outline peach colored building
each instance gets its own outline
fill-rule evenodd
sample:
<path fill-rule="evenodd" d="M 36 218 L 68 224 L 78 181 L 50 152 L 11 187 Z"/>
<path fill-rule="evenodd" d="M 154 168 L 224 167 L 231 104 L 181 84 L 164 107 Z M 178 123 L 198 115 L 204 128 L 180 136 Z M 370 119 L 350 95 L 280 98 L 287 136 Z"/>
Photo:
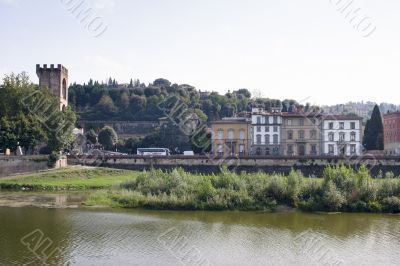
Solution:
<path fill-rule="evenodd" d="M 220 156 L 245 156 L 249 155 L 250 150 L 251 140 L 250 131 L 251 125 L 249 120 L 245 118 L 224 118 L 218 121 L 214 121 L 211 123 L 212 135 L 212 154 Z"/>

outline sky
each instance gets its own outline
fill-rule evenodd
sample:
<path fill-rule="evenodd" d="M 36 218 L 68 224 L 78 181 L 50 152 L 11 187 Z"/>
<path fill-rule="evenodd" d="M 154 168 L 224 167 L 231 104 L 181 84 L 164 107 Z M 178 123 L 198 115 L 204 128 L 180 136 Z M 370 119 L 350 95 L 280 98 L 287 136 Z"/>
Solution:
<path fill-rule="evenodd" d="M 0 0 L 0 75 L 27 71 L 34 82 L 39 82 L 35 73 L 35 64 L 62 64 L 69 69 L 69 82 L 84 83 L 91 78 L 95 80 L 106 80 L 111 76 L 121 83 L 127 83 L 132 77 L 148 84 L 158 78 L 165 78 L 174 83 L 192 85 L 201 90 L 224 92 L 246 88 L 258 96 L 282 99 L 289 99 L 321 105 L 360 101 L 387 102 L 400 104 L 400 0 L 301 0 L 141 0 Z"/>

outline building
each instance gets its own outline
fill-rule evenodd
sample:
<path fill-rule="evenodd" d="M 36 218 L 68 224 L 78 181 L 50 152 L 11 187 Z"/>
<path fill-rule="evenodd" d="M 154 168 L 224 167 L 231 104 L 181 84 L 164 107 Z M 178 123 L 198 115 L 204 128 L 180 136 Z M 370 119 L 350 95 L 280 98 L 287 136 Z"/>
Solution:
<path fill-rule="evenodd" d="M 317 156 L 321 155 L 322 150 L 321 141 L 322 137 L 321 126 L 321 115 L 318 113 L 283 113 L 282 116 L 283 117 L 282 138 L 283 155 L 288 156 Z"/>
<path fill-rule="evenodd" d="M 253 108 L 251 116 L 251 150 L 250 154 L 260 156 L 269 156 L 271 155 L 276 156 L 282 154 L 281 136 L 282 130 L 282 118 L 281 107 L 277 108 L 272 108 L 272 112 L 268 112 L 261 108 Z"/>
<path fill-rule="evenodd" d="M 250 135 L 250 121 L 245 118 L 225 118 L 218 121 L 214 121 L 211 123 L 212 135 L 212 154 L 220 156 L 245 156 L 249 155 L 251 142 Z"/>
<path fill-rule="evenodd" d="M 391 113 L 388 113 L 384 115 L 383 116 L 384 136 L 384 140 L 385 154 L 388 155 L 400 155 L 400 112 L 395 112 Z"/>
<path fill-rule="evenodd" d="M 47 64 L 44 64 L 42 68 L 39 63 L 36 66 L 36 73 L 39 78 L 39 88 L 41 89 L 48 88 L 52 94 L 60 100 L 60 110 L 64 110 L 68 105 L 68 70 L 63 66 L 59 63 L 56 68 L 52 63 L 48 69 Z"/>
<path fill-rule="evenodd" d="M 357 116 L 331 115 L 322 118 L 322 155 L 337 156 L 356 156 L 361 155 L 362 151 L 362 118 Z"/>

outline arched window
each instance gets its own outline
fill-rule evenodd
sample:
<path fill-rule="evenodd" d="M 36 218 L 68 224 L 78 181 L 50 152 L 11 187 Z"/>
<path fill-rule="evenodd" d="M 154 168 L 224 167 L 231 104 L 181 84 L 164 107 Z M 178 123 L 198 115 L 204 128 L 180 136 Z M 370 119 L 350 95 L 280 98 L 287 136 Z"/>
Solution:
<path fill-rule="evenodd" d="M 67 97 L 67 85 L 65 77 L 62 82 L 62 95 L 63 99 L 65 99 L 66 101 Z"/>
<path fill-rule="evenodd" d="M 244 140 L 245 138 L 245 130 L 244 129 L 240 129 L 239 134 L 239 136 L 240 140 Z"/>
<path fill-rule="evenodd" d="M 274 144 L 278 144 L 279 140 L 279 138 L 277 134 L 274 134 L 273 137 L 273 142 Z"/>
<path fill-rule="evenodd" d="M 331 131 L 328 135 L 328 140 L 330 141 L 334 141 L 334 133 L 332 132 Z"/>
<path fill-rule="evenodd" d="M 351 141 L 355 141 L 356 139 L 356 132 L 351 132 L 350 139 L 351 137 Z"/>
<path fill-rule="evenodd" d="M 224 139 L 223 138 L 224 133 L 223 129 L 218 129 L 217 134 L 217 138 L 220 140 Z"/>
<path fill-rule="evenodd" d="M 268 134 L 266 135 L 265 136 L 265 144 L 268 145 L 270 144 L 270 135 Z"/>
<path fill-rule="evenodd" d="M 256 135 L 256 144 L 260 145 L 261 143 L 261 135 Z"/>
<path fill-rule="evenodd" d="M 228 138 L 229 140 L 233 140 L 234 138 L 234 129 L 229 129 L 228 132 Z"/>

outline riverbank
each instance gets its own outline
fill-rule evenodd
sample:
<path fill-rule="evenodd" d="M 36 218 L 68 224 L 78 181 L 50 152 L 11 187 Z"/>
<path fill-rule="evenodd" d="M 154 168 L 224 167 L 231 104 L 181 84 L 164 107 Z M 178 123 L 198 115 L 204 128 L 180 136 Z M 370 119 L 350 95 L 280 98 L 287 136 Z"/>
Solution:
<path fill-rule="evenodd" d="M 200 175 L 188 173 L 179 168 L 169 172 L 155 170 L 144 172 L 140 172 L 100 168 L 70 168 L 0 180 L 0 190 L 5 191 L 27 191 L 34 192 L 69 191 L 82 191 L 85 195 L 85 199 L 81 202 L 86 206 L 97 206 L 167 210 L 276 210 L 278 206 L 286 206 L 306 211 L 351 212 L 377 212 L 400 213 L 400 178 L 390 174 L 378 179 L 373 178 L 364 166 L 358 172 L 344 166 L 339 166 L 332 168 L 327 167 L 321 178 L 312 178 L 304 177 L 301 173 L 293 171 L 288 175 L 257 173 L 248 173 L 236 174 L 224 169 L 217 175 Z"/>

